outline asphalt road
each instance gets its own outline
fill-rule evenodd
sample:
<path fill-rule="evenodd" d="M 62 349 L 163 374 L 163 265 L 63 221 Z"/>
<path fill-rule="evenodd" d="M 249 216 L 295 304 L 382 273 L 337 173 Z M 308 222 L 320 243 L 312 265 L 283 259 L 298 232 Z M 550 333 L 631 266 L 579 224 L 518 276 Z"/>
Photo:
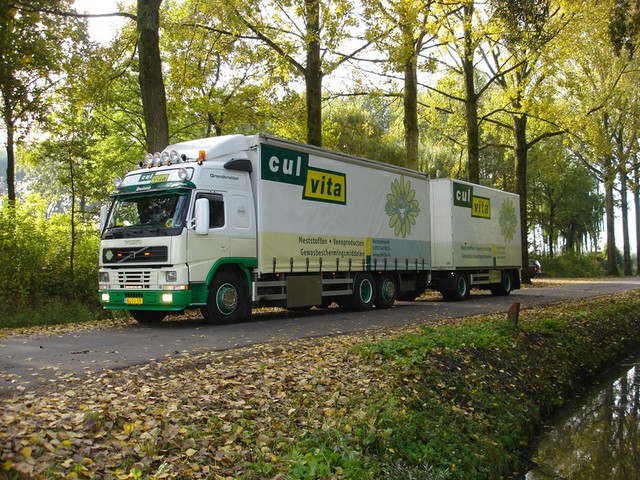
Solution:
<path fill-rule="evenodd" d="M 211 326 L 196 318 L 165 321 L 156 326 L 129 325 L 121 327 L 43 336 L 14 336 L 0 340 L 0 395 L 24 391 L 65 378 L 80 377 L 87 372 L 121 368 L 188 354 L 227 349 L 267 342 L 285 342 L 292 339 L 355 332 L 370 329 L 392 327 L 493 312 L 505 312 L 515 302 L 520 302 L 521 308 L 630 290 L 640 289 L 640 278 L 629 278 L 577 282 L 517 290 L 507 297 L 494 297 L 481 291 L 473 292 L 469 300 L 462 302 L 443 302 L 439 297 L 417 302 L 399 302 L 390 310 L 374 310 L 363 313 L 343 312 L 337 309 L 317 310 L 301 313 L 256 314 L 250 321 L 232 325 Z"/>

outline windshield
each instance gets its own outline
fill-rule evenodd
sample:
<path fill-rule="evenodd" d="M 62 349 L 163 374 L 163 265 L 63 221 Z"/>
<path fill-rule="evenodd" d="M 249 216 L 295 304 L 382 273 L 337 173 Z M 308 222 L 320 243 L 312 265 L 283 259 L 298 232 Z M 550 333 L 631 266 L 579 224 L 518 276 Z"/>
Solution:
<path fill-rule="evenodd" d="M 189 196 L 189 192 L 183 191 L 171 191 L 122 196 L 116 197 L 102 238 L 113 238 L 130 237 L 179 235 L 184 227 Z"/>

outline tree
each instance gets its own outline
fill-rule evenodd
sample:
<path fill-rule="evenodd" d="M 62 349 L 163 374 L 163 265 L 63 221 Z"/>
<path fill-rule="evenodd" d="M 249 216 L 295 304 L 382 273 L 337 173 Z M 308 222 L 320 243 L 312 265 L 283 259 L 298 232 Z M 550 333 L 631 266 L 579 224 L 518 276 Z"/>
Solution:
<path fill-rule="evenodd" d="M 547 122 L 548 129 L 540 133 L 532 139 L 528 139 L 528 119 L 534 112 L 532 106 L 535 102 L 535 92 L 542 75 L 537 75 L 544 49 L 566 25 L 566 20 L 559 14 L 560 9 L 551 10 L 551 1 L 527 0 L 491 0 L 498 29 L 496 35 L 500 40 L 494 42 L 489 54 L 484 55 L 486 65 L 490 70 L 496 82 L 503 90 L 505 94 L 506 111 L 511 118 L 511 125 L 500 123 L 513 132 L 513 146 L 516 168 L 516 193 L 520 195 L 520 207 L 522 255 L 522 265 L 528 265 L 527 153 L 537 143 L 546 138 L 564 134 L 564 129 L 557 127 L 553 122 Z M 523 281 L 528 282 L 528 271 L 523 271 Z"/>
<path fill-rule="evenodd" d="M 161 151 L 169 144 L 169 130 L 166 103 L 166 98 L 159 41 L 160 15 L 159 11 L 163 0 L 137 0 L 137 13 L 136 20 L 138 35 L 138 53 L 139 79 L 146 129 L 148 151 L 152 152 Z"/>
<path fill-rule="evenodd" d="M 147 151 L 155 152 L 163 149 L 169 144 L 169 130 L 167 112 L 167 104 L 159 42 L 160 18 L 160 8 L 163 0 L 137 0 L 136 14 L 125 12 L 117 12 L 106 14 L 95 15 L 79 13 L 65 5 L 60 6 L 47 4 L 33 7 L 36 11 L 58 18 L 80 18 L 120 16 L 132 20 L 136 25 L 137 34 L 136 49 L 138 56 L 138 78 L 145 122 L 145 140 Z"/>
<path fill-rule="evenodd" d="M 481 42 L 485 39 L 476 17 L 475 0 L 462 0 L 453 4 L 455 8 L 450 15 L 445 16 L 442 41 L 449 51 L 451 59 L 456 63 L 448 67 L 454 72 L 461 76 L 463 81 L 464 91 L 461 96 L 453 96 L 449 93 L 439 90 L 435 90 L 444 95 L 462 102 L 465 108 L 467 165 L 467 179 L 471 182 L 480 183 L 479 172 L 480 130 L 478 120 L 478 103 L 481 96 L 489 85 L 489 81 L 476 90 L 476 52 Z"/>
<path fill-rule="evenodd" d="M 577 159 L 570 154 L 560 136 L 541 143 L 532 149 L 529 161 L 531 167 L 528 174 L 530 197 L 529 201 L 531 226 L 540 226 L 547 243 L 546 252 L 553 257 L 560 245 L 565 252 L 582 253 L 587 240 L 591 239 L 591 243 L 597 243 L 599 236 L 599 228 L 603 214 L 603 198 L 597 191 L 597 182 L 589 170 Z M 563 238 L 563 244 L 559 245 L 559 237 Z"/>
<path fill-rule="evenodd" d="M 2 121 L 6 130 L 7 174 L 7 189 L 9 202 L 16 202 L 15 177 L 15 145 L 17 140 L 28 131 L 32 124 L 42 119 L 46 112 L 51 106 L 49 93 L 64 80 L 68 60 L 86 41 L 86 27 L 84 23 L 74 18 L 54 18 L 41 12 L 43 7 L 70 8 L 71 0 L 34 0 L 18 3 L 0 0 L 0 92 L 2 96 Z"/>
<path fill-rule="evenodd" d="M 563 120 L 572 134 L 572 150 L 604 185 L 605 200 L 607 275 L 619 275 L 616 255 L 615 218 L 615 192 L 616 182 L 621 171 L 626 172 L 626 166 L 622 165 L 635 157 L 634 149 L 630 147 L 637 138 L 637 116 L 628 114 L 628 106 L 636 94 L 632 85 L 638 85 L 637 61 L 627 55 L 616 55 L 616 45 L 611 40 L 608 25 L 614 11 L 615 1 L 597 2 L 589 0 L 585 2 L 579 22 L 573 23 L 570 31 L 563 38 L 565 43 L 559 48 L 579 52 L 570 59 L 566 59 L 562 65 L 563 74 L 558 86 L 570 96 L 572 109 Z"/>
<path fill-rule="evenodd" d="M 275 55 L 292 73 L 303 78 L 305 87 L 307 143 L 318 146 L 322 145 L 322 92 L 323 78 L 335 71 L 338 66 L 354 58 L 367 47 L 368 43 L 348 33 L 357 25 L 358 20 L 351 2 L 344 0 L 334 0 L 323 2 L 319 0 L 262 0 L 258 5 L 237 0 L 224 0 L 230 8 L 225 23 L 233 23 L 236 29 L 235 35 L 244 35 L 244 29 L 248 29 L 254 37 L 269 47 Z M 358 43 L 349 54 L 340 52 L 341 47 L 354 43 Z M 219 29 L 228 31 L 228 27 Z"/>
<path fill-rule="evenodd" d="M 479 143 L 478 102 L 482 91 L 476 91 L 475 80 L 475 72 L 474 57 L 476 49 L 478 45 L 478 41 L 473 34 L 473 20 L 475 8 L 474 1 L 467 1 L 462 4 L 460 18 L 463 28 L 463 32 L 462 49 L 459 54 L 465 89 L 465 109 L 467 124 L 468 179 L 474 183 L 480 183 L 479 174 Z M 489 84 L 488 81 L 485 86 Z"/>
<path fill-rule="evenodd" d="M 630 57 L 633 57 L 639 40 L 640 28 L 640 0 L 615 0 L 608 25 L 609 37 L 614 48 L 616 55 L 619 56 L 626 54 Z"/>
<path fill-rule="evenodd" d="M 87 128 L 90 124 L 87 113 L 82 111 L 68 111 L 74 110 L 73 106 L 66 105 L 61 111 L 51 114 L 49 119 L 53 121 L 47 133 L 49 138 L 39 141 L 29 152 L 27 156 L 35 164 L 45 161 L 42 168 L 46 168 L 46 177 L 42 179 L 45 183 L 41 187 L 40 191 L 54 191 L 58 195 L 50 200 L 50 205 L 54 205 L 59 212 L 68 212 L 69 218 L 69 245 L 68 270 L 70 283 L 74 283 L 75 271 L 75 254 L 80 214 L 86 211 L 87 201 L 91 194 L 87 177 L 92 177 L 93 173 L 90 168 L 90 160 L 88 156 L 88 143 L 92 141 Z M 51 209 L 50 216 L 55 212 Z"/>
<path fill-rule="evenodd" d="M 460 82 L 459 73 L 449 69 L 435 84 L 430 87 L 421 99 L 425 107 L 422 116 L 426 126 L 423 130 L 422 139 L 425 145 L 426 164 L 424 168 L 431 176 L 437 178 L 450 177 L 458 179 L 468 179 L 467 119 L 464 101 L 464 85 Z M 476 75 L 481 76 L 480 72 L 476 71 Z"/>
<path fill-rule="evenodd" d="M 169 143 L 169 125 L 167 111 L 167 102 L 160 48 L 160 8 L 163 0 L 137 0 L 136 15 L 126 12 L 119 12 L 99 16 L 121 16 L 135 22 L 137 34 L 136 48 L 138 60 L 137 71 L 144 118 L 145 129 L 144 133 L 147 152 L 155 152 L 163 150 Z M 92 17 L 89 15 L 57 11 L 53 11 L 54 14 L 87 17 Z"/>
<path fill-rule="evenodd" d="M 615 135 L 616 152 L 619 159 L 620 173 L 619 171 L 623 234 L 623 270 L 625 275 L 632 275 L 632 268 L 630 252 L 627 190 L 628 182 L 627 174 L 635 169 L 635 178 L 640 167 L 636 160 L 638 153 L 638 122 L 640 118 L 640 111 L 636 95 L 632 95 L 624 100 L 623 113 L 628 119 L 624 126 L 620 127 Z M 633 59 L 640 35 L 640 0 L 616 0 L 613 7 L 609 23 L 609 37 L 617 56 Z M 627 85 L 625 89 L 629 91 L 635 90 L 635 86 Z M 636 221 L 636 229 L 640 228 L 640 221 Z M 640 240 L 637 240 L 636 248 L 640 246 Z M 630 75 L 626 75 L 624 80 L 628 80 Z M 631 81 L 635 84 L 636 77 Z M 636 212 L 636 219 L 640 218 Z M 640 274 L 640 263 L 638 271 Z M 634 198 L 638 198 L 637 193 Z M 638 256 L 640 262 L 640 254 Z"/>
<path fill-rule="evenodd" d="M 182 138 L 267 130 L 275 133 L 280 119 L 286 118 L 291 124 L 301 108 L 297 104 L 294 111 L 283 103 L 299 99 L 301 95 L 282 82 L 280 62 L 272 62 L 272 53 L 269 48 L 246 36 L 235 35 L 230 31 L 222 31 L 215 26 L 224 20 L 219 9 L 208 3 L 204 4 L 199 0 L 188 0 L 166 10 L 166 22 L 170 27 L 165 30 L 161 45 L 165 61 L 166 80 L 172 136 Z M 289 136 L 300 137 L 296 132 L 288 131 Z"/>
<path fill-rule="evenodd" d="M 435 39 L 438 26 L 432 8 L 436 4 L 435 0 L 416 0 L 412 1 L 398 0 L 379 0 L 365 5 L 365 16 L 369 22 L 369 38 L 377 38 L 378 47 L 386 53 L 388 60 L 383 68 L 402 73 L 403 77 L 403 117 L 406 166 L 416 171 L 419 167 L 419 152 L 420 134 L 418 116 L 418 74 L 421 56 L 429 44 Z M 379 35 L 381 31 L 389 32 L 388 35 Z"/>
<path fill-rule="evenodd" d="M 326 134 L 326 147 L 354 155 L 396 165 L 405 165 L 401 138 L 394 134 L 393 124 L 397 122 L 398 113 L 393 101 L 386 97 L 380 98 L 353 97 L 333 101 L 326 110 L 326 117 L 324 121 L 323 130 Z"/>

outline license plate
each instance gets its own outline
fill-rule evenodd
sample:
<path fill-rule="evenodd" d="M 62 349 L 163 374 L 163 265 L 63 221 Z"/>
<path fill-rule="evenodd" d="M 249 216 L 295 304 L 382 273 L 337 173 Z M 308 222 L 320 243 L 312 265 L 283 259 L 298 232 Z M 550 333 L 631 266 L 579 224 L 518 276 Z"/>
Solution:
<path fill-rule="evenodd" d="M 143 298 L 141 297 L 126 297 L 125 300 L 125 304 L 132 305 L 142 305 L 143 303 Z"/>

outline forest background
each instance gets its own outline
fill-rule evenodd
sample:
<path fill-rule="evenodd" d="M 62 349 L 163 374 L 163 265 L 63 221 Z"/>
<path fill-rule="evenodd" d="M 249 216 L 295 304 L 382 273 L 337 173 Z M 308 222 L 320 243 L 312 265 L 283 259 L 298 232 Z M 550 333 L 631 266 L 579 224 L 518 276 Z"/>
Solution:
<path fill-rule="evenodd" d="M 89 18 L 69 0 L 0 0 L 0 90 L 2 94 L 0 135 L 6 148 L 0 151 L 0 303 L 5 319 L 14 316 L 82 317 L 96 315 L 98 220 L 99 205 L 108 202 L 113 179 L 134 168 L 147 151 L 159 151 L 170 143 L 212 135 L 264 132 L 422 171 L 433 177 L 454 177 L 514 192 L 521 195 L 524 266 L 532 255 L 566 274 L 633 274 L 632 250 L 640 251 L 637 238 L 630 239 L 630 226 L 640 232 L 640 177 L 638 128 L 640 124 L 639 61 L 635 53 L 640 27 L 640 0 L 255 0 L 126 0 L 104 18 L 120 19 L 108 41 L 96 43 L 91 34 Z M 621 239 L 616 239 L 616 210 L 620 213 Z M 629 219 L 630 203 L 637 215 Z"/>

